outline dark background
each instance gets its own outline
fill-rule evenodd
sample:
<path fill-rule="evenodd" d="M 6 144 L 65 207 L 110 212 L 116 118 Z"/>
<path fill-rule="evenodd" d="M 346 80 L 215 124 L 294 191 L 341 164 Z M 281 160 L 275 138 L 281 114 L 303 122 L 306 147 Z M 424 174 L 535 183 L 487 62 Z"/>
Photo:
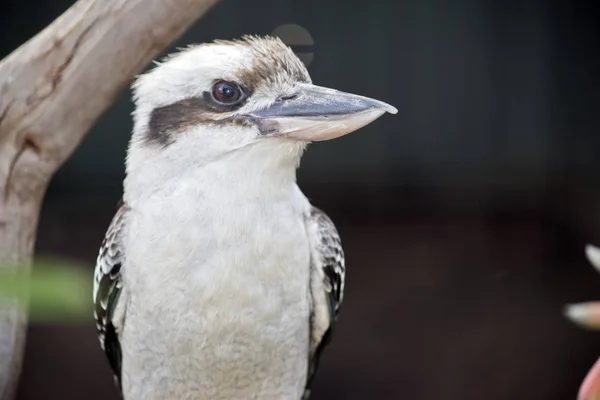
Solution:
<path fill-rule="evenodd" d="M 313 399 L 422 399 L 573 400 L 582 379 L 600 353 L 600 333 L 582 331 L 561 316 L 564 304 L 600 298 L 600 277 L 583 257 L 585 243 L 600 244 L 600 137 L 595 126 L 600 104 L 599 12 L 592 2 L 492 0 L 377 0 L 361 1 L 339 0 L 223 0 L 172 47 L 251 33 L 269 33 L 282 24 L 295 23 L 307 29 L 314 39 L 313 60 L 309 68 L 315 83 L 384 100 L 399 108 L 398 116 L 387 115 L 365 128 L 339 140 L 311 145 L 297 177 L 307 196 L 336 221 L 346 250 L 348 270 L 346 296 L 335 338 L 325 355 L 315 384 Z M 41 217 L 37 251 L 73 257 L 92 270 L 98 248 L 121 193 L 124 155 L 131 127 L 130 91 L 126 91 L 100 120 L 51 183 Z M 30 327 L 19 399 L 117 399 L 111 374 L 97 342 L 92 317 L 83 325 L 35 325 Z M 11 1 L 0 7 L 0 58 L 6 55 L 57 17 L 73 1 Z"/>

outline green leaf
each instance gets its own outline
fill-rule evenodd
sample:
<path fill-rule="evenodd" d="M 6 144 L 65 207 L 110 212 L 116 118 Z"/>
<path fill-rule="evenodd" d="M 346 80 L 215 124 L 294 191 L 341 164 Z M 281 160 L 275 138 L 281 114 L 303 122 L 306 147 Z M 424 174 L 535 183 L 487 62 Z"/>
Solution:
<path fill-rule="evenodd" d="M 32 323 L 68 323 L 84 321 L 90 321 L 92 317 L 92 291 L 93 273 L 90 267 L 82 267 L 69 260 L 52 256 L 41 256 L 33 262 L 31 276 L 27 277 L 25 273 L 26 269 L 16 266 L 0 266 L 0 303 L 18 301 L 23 306 L 29 305 L 29 315 Z"/>

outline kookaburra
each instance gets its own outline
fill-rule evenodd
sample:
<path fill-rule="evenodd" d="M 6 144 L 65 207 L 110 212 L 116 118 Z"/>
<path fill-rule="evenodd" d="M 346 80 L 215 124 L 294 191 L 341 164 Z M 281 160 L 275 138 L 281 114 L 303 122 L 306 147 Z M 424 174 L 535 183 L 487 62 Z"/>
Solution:
<path fill-rule="evenodd" d="M 334 139 L 365 126 L 386 112 L 397 113 L 396 108 L 377 100 L 313 85 L 305 66 L 279 38 L 246 36 L 241 39 L 192 46 L 166 58 L 149 72 L 138 77 L 133 86 L 135 107 L 133 131 L 127 154 L 123 201 L 109 227 L 98 256 L 94 280 L 95 315 L 101 345 L 107 355 L 125 400 L 298 400 L 306 397 L 322 350 L 331 333 L 343 297 L 345 269 L 344 257 L 336 227 L 324 212 L 312 206 L 296 184 L 296 169 L 308 142 Z"/>

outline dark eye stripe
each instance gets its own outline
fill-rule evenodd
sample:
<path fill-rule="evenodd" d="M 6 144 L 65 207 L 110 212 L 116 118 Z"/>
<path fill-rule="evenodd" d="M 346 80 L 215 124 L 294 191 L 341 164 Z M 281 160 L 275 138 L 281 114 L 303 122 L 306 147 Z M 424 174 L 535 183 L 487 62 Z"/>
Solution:
<path fill-rule="evenodd" d="M 146 139 L 149 143 L 155 143 L 163 146 L 167 146 L 175 140 L 177 134 L 197 125 L 203 124 L 208 125 L 251 124 L 244 119 L 227 117 L 223 118 L 218 118 L 220 114 L 234 111 L 242 106 L 243 102 L 236 104 L 220 104 L 215 102 L 210 92 L 204 92 L 202 97 L 194 97 L 186 99 L 164 106 L 156 108 L 151 112 Z"/>

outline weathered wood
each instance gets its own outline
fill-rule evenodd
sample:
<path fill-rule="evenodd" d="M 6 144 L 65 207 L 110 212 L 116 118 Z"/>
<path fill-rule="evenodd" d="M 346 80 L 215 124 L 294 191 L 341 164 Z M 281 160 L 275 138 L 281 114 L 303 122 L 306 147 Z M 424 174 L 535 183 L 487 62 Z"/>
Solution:
<path fill-rule="evenodd" d="M 48 27 L 0 62 L 0 268 L 7 268 L 11 265 L 19 265 L 19 273 L 29 274 L 28 264 L 33 252 L 39 211 L 48 182 L 55 171 L 74 150 L 90 127 L 141 68 L 180 35 L 218 0 L 79 0 Z M 26 312 L 15 302 L 3 302 L 0 306 L 0 400 L 13 399 L 21 367 L 23 347 L 25 342 Z"/>

